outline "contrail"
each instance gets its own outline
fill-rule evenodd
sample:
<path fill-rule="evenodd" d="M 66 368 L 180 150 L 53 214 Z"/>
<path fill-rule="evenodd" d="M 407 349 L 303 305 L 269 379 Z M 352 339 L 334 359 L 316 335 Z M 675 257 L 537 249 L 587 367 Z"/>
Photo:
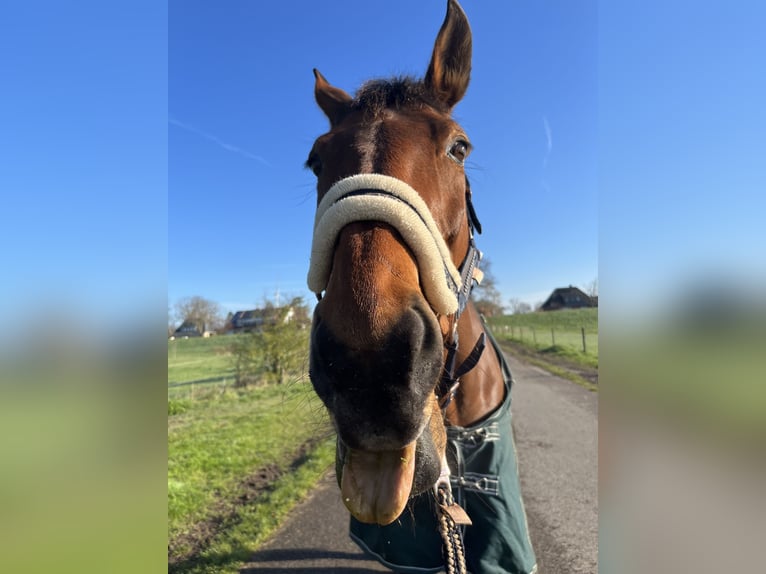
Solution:
<path fill-rule="evenodd" d="M 543 116 L 543 126 L 545 131 L 546 137 L 546 152 L 543 163 L 543 167 L 546 167 L 548 159 L 552 150 L 553 143 L 552 138 L 552 132 L 548 121 L 546 116 Z"/>
<path fill-rule="evenodd" d="M 169 117 L 168 122 L 173 125 L 200 136 L 213 142 L 225 150 L 241 155 L 249 159 L 255 160 L 269 167 L 272 165 L 263 157 L 236 146 L 226 143 L 216 136 L 192 126 Z"/>

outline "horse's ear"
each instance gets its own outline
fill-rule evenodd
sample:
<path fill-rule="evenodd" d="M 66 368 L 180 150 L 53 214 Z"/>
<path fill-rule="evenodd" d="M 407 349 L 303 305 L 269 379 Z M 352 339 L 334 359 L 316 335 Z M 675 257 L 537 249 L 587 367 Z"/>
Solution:
<path fill-rule="evenodd" d="M 467 89 L 470 77 L 472 52 L 472 36 L 466 15 L 456 0 L 448 0 L 447 14 L 435 42 L 433 53 L 424 81 L 426 86 L 438 99 L 446 104 L 450 109 L 461 100 Z"/>
<path fill-rule="evenodd" d="M 340 122 L 350 108 L 351 96 L 344 91 L 331 85 L 317 69 L 313 69 L 315 77 L 315 98 L 319 106 L 330 121 L 331 127 Z"/>

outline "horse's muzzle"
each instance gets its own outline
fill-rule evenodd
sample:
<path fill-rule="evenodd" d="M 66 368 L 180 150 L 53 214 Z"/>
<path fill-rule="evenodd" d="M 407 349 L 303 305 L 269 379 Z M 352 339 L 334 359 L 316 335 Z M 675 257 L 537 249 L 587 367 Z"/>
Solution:
<path fill-rule="evenodd" d="M 358 348 L 346 337 L 339 337 L 322 318 L 321 301 L 316 310 L 312 330 L 310 360 L 310 377 L 315 390 L 331 413 L 341 440 L 351 448 L 371 451 L 398 449 L 414 441 L 421 433 L 425 425 L 424 409 L 438 379 L 442 366 L 442 341 L 438 324 L 430 310 L 414 307 L 407 309 L 390 329 L 385 339 L 373 348 Z"/>
<path fill-rule="evenodd" d="M 404 311 L 376 348 L 358 348 L 351 342 L 343 342 L 321 317 L 321 301 L 315 312 L 311 341 L 310 378 L 317 393 L 328 409 L 338 434 L 337 472 L 344 501 L 353 515 L 364 522 L 390 523 L 399 515 L 408 498 L 432 486 L 438 476 L 440 455 L 435 445 L 433 423 L 441 424 L 439 412 L 434 420 L 434 388 L 442 367 L 442 341 L 438 323 L 429 308 L 413 306 Z"/>

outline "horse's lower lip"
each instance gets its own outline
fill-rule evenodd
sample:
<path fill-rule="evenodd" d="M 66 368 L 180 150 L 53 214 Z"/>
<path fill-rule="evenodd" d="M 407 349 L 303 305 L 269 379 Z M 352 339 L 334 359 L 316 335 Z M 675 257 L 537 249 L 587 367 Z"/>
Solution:
<path fill-rule="evenodd" d="M 362 522 L 385 525 L 395 521 L 404 509 L 410 494 L 414 477 L 416 442 L 414 441 L 401 449 L 385 451 L 361 451 L 348 448 L 345 453 L 342 469 L 341 492 L 344 503 L 353 516 Z"/>

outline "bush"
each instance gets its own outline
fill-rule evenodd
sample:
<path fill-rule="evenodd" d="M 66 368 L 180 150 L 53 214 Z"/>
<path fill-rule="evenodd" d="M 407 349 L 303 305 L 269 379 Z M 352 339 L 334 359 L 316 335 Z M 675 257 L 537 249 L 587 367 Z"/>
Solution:
<path fill-rule="evenodd" d="M 236 335 L 229 348 L 232 358 L 235 379 L 234 384 L 235 387 L 247 387 L 251 383 L 255 381 L 255 375 L 259 369 L 258 346 L 253 334 L 245 334 L 241 335 Z"/>
<path fill-rule="evenodd" d="M 188 410 L 191 406 L 191 401 L 184 399 L 180 399 L 168 398 L 168 416 L 182 414 Z"/>
<path fill-rule="evenodd" d="M 278 323 L 256 334 L 257 344 L 262 364 L 263 374 L 267 382 L 281 384 L 302 375 L 305 367 L 308 346 L 307 331 L 292 323 Z"/>
<path fill-rule="evenodd" d="M 285 317 L 278 311 L 272 324 L 264 325 L 259 331 L 236 336 L 229 349 L 231 353 L 236 387 L 246 387 L 254 383 L 273 383 L 280 384 L 302 376 L 305 370 L 308 345 L 308 330 L 301 321 L 285 321 Z"/>

